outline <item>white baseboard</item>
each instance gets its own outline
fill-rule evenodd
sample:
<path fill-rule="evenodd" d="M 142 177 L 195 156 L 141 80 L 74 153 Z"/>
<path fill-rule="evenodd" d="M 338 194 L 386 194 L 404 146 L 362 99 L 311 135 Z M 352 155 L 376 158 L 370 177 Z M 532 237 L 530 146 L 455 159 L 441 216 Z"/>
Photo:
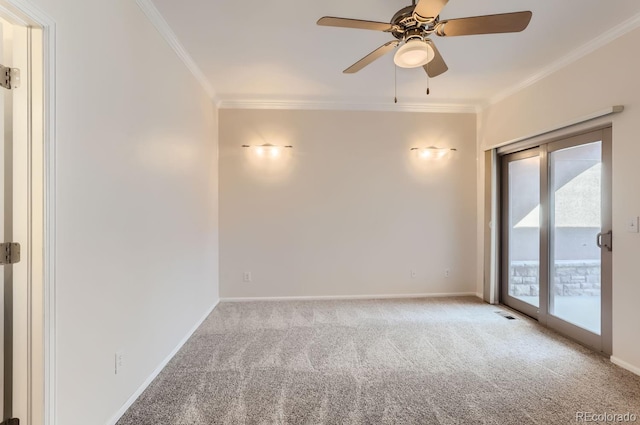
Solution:
<path fill-rule="evenodd" d="M 305 301 L 322 300 L 359 300 L 382 299 L 399 299 L 422 298 L 462 297 L 465 296 L 478 296 L 473 292 L 462 292 L 458 293 L 429 293 L 407 294 L 387 294 L 365 295 L 344 295 L 322 296 L 297 296 L 275 297 L 224 297 L 219 300 L 222 302 L 237 302 L 260 301 L 290 301 L 301 300 Z"/>
<path fill-rule="evenodd" d="M 640 375 L 640 367 L 635 366 L 616 357 L 612 356 L 611 355 L 610 360 L 611 362 L 637 375 Z"/>
<path fill-rule="evenodd" d="M 117 422 L 131 406 L 144 391 L 177 353 L 187 341 L 206 319 L 218 304 L 220 300 L 218 300 L 211 306 L 203 316 L 193 327 L 164 360 L 160 364 L 114 415 L 107 423 L 107 425 L 115 425 Z"/>

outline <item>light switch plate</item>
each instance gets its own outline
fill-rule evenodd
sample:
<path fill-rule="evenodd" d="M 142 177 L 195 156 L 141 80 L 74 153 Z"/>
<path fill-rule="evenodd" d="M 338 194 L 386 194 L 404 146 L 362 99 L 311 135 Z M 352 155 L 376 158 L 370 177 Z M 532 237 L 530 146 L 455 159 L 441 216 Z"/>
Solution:
<path fill-rule="evenodd" d="M 637 217 L 632 217 L 628 219 L 627 224 L 627 231 L 631 233 L 638 233 L 639 231 L 639 224 L 640 218 L 636 216 Z"/>

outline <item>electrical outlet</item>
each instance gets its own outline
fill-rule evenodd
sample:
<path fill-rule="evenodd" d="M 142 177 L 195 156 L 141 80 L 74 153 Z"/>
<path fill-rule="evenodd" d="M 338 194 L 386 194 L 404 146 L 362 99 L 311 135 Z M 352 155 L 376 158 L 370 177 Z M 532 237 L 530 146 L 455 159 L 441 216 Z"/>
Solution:
<path fill-rule="evenodd" d="M 445 269 L 444 276 L 445 278 L 449 278 L 450 276 L 450 269 Z"/>
<path fill-rule="evenodd" d="M 410 273 L 411 278 L 415 278 L 417 277 L 417 273 L 416 270 L 411 270 Z"/>
<path fill-rule="evenodd" d="M 252 275 L 250 271 L 244 271 L 243 274 L 243 282 L 252 282 Z"/>
<path fill-rule="evenodd" d="M 115 353 L 115 368 L 114 370 L 116 375 L 121 373 L 124 366 L 124 352 L 121 350 Z"/>

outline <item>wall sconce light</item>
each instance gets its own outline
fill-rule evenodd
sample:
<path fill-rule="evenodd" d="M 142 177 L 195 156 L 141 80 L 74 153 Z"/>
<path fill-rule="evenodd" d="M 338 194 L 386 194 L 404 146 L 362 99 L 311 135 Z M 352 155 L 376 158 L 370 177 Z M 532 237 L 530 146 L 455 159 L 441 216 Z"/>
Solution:
<path fill-rule="evenodd" d="M 253 149 L 257 156 L 262 157 L 268 157 L 275 158 L 281 155 L 283 149 L 291 148 L 294 147 L 290 145 L 282 146 L 270 144 L 264 144 L 260 145 L 242 145 L 243 148 L 249 148 Z"/>
<path fill-rule="evenodd" d="M 423 148 L 416 148 L 418 147 L 411 148 L 411 151 L 415 151 L 420 159 L 441 159 L 448 155 L 451 151 L 458 151 L 454 148 L 440 148 L 433 146 Z"/>

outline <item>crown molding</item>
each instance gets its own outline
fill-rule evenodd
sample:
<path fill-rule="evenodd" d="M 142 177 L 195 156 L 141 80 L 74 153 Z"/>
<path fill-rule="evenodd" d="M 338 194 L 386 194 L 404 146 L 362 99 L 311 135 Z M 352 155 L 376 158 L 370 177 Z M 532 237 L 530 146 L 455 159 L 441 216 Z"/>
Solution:
<path fill-rule="evenodd" d="M 261 109 L 284 110 L 338 110 L 361 111 L 385 111 L 408 112 L 451 113 L 477 113 L 477 105 L 473 104 L 421 104 L 401 103 L 397 104 L 391 103 L 358 102 L 321 101 L 265 100 L 239 99 L 224 99 L 217 102 L 217 106 L 221 109 Z"/>
<path fill-rule="evenodd" d="M 517 84 L 501 91 L 492 97 L 484 104 L 479 108 L 479 112 L 534 84 L 548 76 L 562 69 L 593 52 L 608 44 L 631 31 L 640 27 L 640 13 L 635 15 L 618 25 L 601 34 L 555 61 L 544 67 L 534 74 Z"/>
<path fill-rule="evenodd" d="M 216 94 L 214 89 L 210 82 L 180 42 L 171 28 L 151 0 L 136 0 L 136 2 L 150 21 L 171 47 L 202 86 L 211 99 L 216 103 Z"/>
<path fill-rule="evenodd" d="M 432 104 L 404 103 L 398 104 L 367 102 L 318 101 L 314 100 L 276 100 L 231 98 L 225 99 L 218 97 L 212 85 L 205 75 L 182 45 L 173 31 L 151 0 L 136 0 L 136 2 L 151 22 L 199 82 L 218 108 L 225 109 L 333 110 L 376 111 L 418 112 L 439 113 L 479 113 L 488 107 L 497 103 L 521 91 L 606 45 L 640 26 L 640 13 L 635 15 L 618 25 L 601 34 L 539 70 L 522 81 L 503 90 L 483 102 L 471 101 L 463 103 L 446 103 Z"/>

